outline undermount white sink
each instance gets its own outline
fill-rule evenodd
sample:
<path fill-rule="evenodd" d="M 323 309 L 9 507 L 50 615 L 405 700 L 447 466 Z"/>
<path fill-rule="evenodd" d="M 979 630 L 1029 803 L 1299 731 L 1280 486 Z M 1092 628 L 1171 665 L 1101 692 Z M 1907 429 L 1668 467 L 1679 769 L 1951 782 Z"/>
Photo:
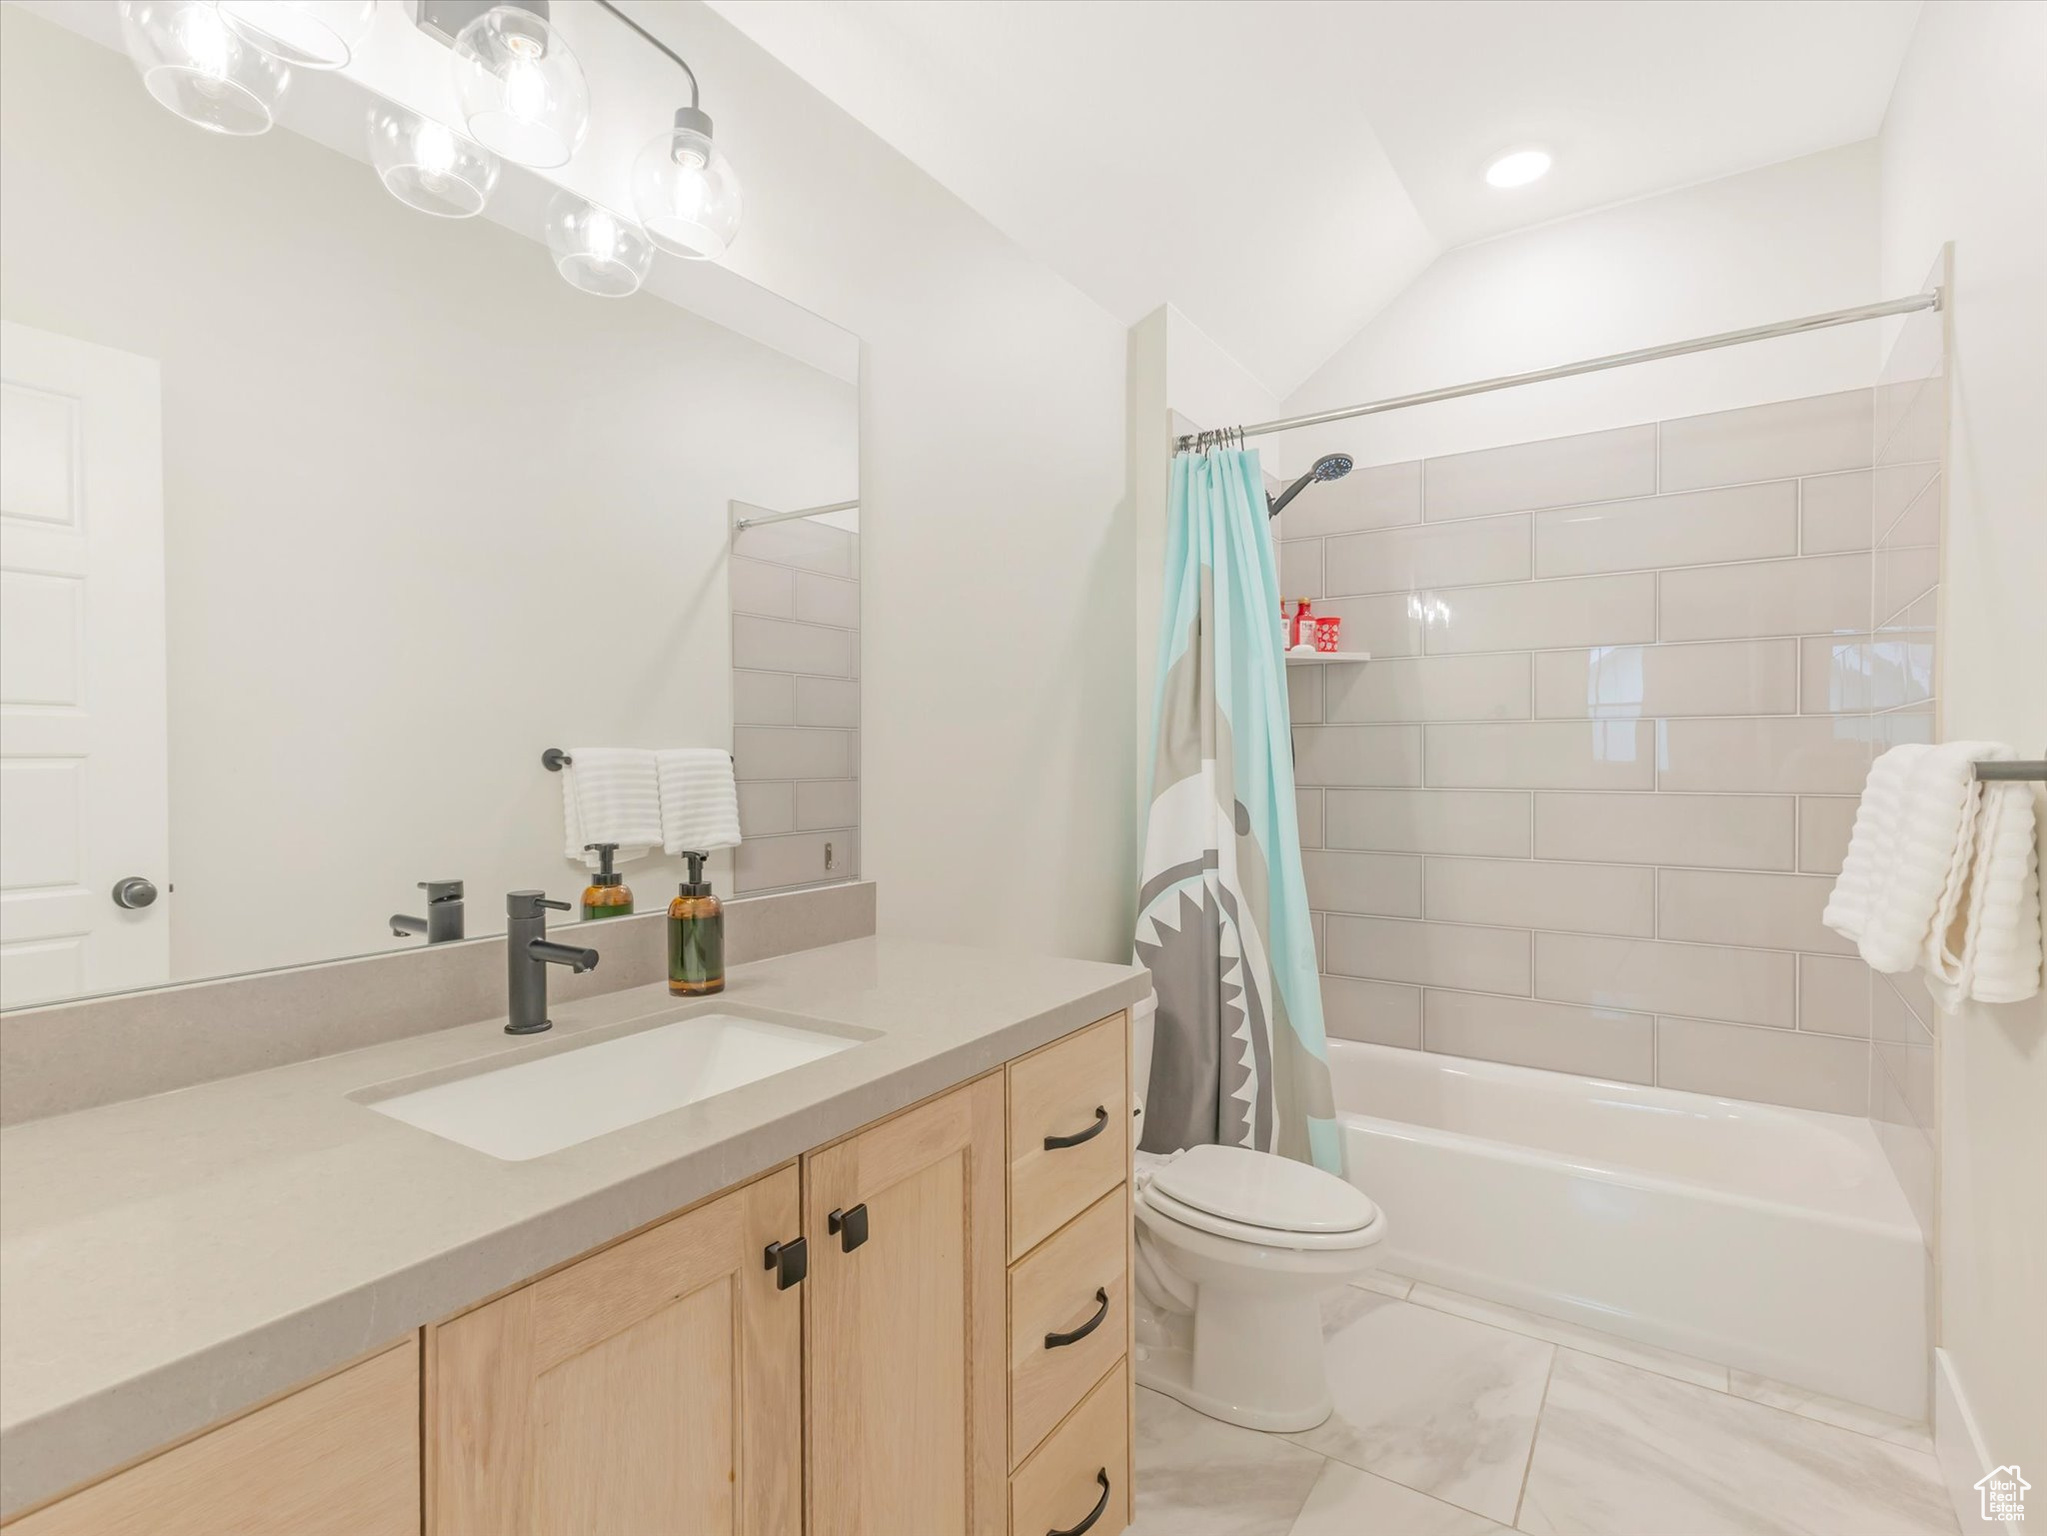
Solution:
<path fill-rule="evenodd" d="M 860 1038 L 713 1011 L 513 1064 L 366 1103 L 377 1112 L 503 1160 L 518 1161 L 538 1157 L 851 1048 Z"/>

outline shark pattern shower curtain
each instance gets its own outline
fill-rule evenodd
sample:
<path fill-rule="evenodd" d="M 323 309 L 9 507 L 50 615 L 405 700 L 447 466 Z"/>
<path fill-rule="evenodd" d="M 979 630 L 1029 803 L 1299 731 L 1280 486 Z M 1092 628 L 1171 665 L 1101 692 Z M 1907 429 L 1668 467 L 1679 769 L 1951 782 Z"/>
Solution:
<path fill-rule="evenodd" d="M 1212 449 L 1174 459 L 1154 716 L 1154 751 L 1135 935 L 1135 959 L 1151 971 L 1158 1004 L 1142 1146 L 1150 1152 L 1218 1142 L 1273 1152 L 1342 1173 L 1342 1146 L 1334 1118 L 1316 961 L 1300 852 L 1276 569 L 1257 452 Z"/>

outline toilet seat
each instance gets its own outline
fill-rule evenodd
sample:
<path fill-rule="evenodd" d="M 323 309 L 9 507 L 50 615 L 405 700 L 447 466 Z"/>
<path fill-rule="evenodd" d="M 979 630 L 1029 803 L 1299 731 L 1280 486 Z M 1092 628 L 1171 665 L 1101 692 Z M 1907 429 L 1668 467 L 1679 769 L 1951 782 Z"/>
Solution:
<path fill-rule="evenodd" d="M 1348 1231 L 1305 1233 L 1235 1222 L 1178 1202 L 1153 1188 L 1140 1193 L 1137 1202 L 1142 1211 L 1193 1230 L 1250 1246 L 1304 1253 L 1359 1250 L 1375 1245 L 1382 1235 L 1383 1217 L 1377 1217 L 1365 1227 Z"/>
<path fill-rule="evenodd" d="M 1357 1249 L 1373 1245 L 1380 1236 L 1382 1215 L 1368 1197 L 1339 1177 L 1309 1165 L 1247 1148 L 1203 1145 L 1157 1163 L 1140 1182 L 1138 1201 L 1160 1216 L 1199 1231 L 1253 1245 L 1304 1252 Z"/>

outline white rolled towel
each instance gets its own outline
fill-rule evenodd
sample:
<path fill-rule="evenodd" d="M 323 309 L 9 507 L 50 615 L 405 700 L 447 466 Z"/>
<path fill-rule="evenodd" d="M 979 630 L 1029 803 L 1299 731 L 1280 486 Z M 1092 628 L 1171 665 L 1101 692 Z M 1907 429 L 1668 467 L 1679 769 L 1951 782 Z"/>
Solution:
<path fill-rule="evenodd" d="M 570 749 L 563 773 L 566 855 L 592 869 L 599 868 L 600 856 L 585 851 L 588 844 L 617 843 L 616 862 L 623 863 L 643 857 L 663 842 L 656 755 L 650 750 L 578 746 Z"/>
<path fill-rule="evenodd" d="M 660 844 L 669 856 L 735 846 L 741 841 L 734 770 L 731 755 L 720 749 L 664 749 L 656 753 L 662 835 Z"/>

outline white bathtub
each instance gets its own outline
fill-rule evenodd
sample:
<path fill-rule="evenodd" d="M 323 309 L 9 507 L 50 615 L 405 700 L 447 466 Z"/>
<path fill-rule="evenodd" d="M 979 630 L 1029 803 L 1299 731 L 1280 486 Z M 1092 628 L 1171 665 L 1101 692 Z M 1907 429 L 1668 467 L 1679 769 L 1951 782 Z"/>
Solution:
<path fill-rule="evenodd" d="M 1384 1269 L 1919 1419 L 1926 1412 L 1926 1272 L 1925 1243 L 1904 1195 L 1867 1121 L 1360 1043 L 1330 1041 L 1329 1054 L 1351 1177 L 1388 1215 Z"/>

